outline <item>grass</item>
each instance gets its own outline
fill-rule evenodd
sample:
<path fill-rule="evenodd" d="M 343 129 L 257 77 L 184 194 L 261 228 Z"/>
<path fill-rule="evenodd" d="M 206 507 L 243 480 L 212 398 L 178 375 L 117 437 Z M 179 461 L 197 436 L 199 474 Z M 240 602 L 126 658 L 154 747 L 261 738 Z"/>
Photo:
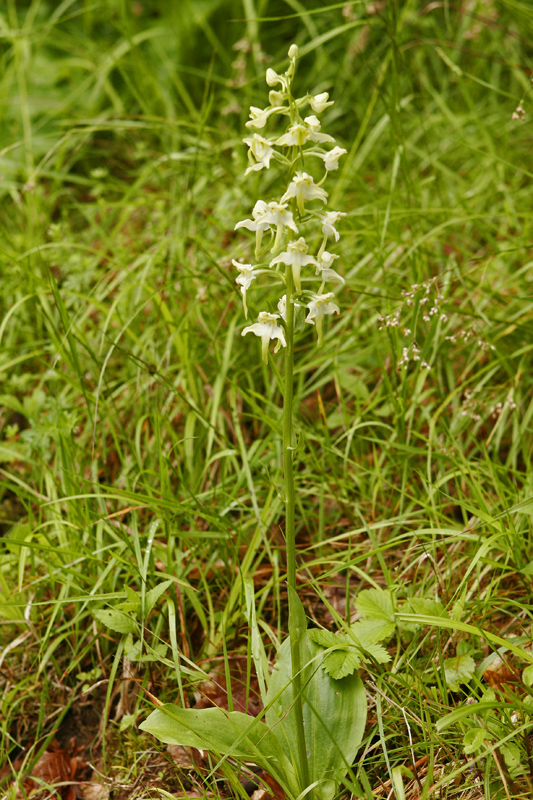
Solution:
<path fill-rule="evenodd" d="M 348 212 L 337 251 L 347 286 L 337 294 L 342 314 L 329 325 L 321 351 L 308 330 L 296 343 L 299 589 L 311 621 L 334 629 L 353 618 L 361 589 L 389 589 L 401 616 L 388 646 L 393 661 L 362 671 L 371 704 L 366 736 L 347 789 L 358 797 L 526 797 L 531 790 L 531 681 L 523 671 L 531 660 L 533 332 L 530 134 L 533 14 L 526 0 L 488 0 L 455 6 L 393 1 L 369 4 L 250 2 L 17 2 L 10 0 L 0 14 L 1 309 L 0 338 L 0 631 L 2 696 L 0 762 L 10 772 L 24 772 L 56 735 L 65 746 L 73 730 L 116 797 L 189 793 L 245 796 L 237 768 L 206 761 L 168 769 L 173 757 L 136 727 L 152 707 L 142 688 L 165 701 L 193 702 L 200 694 L 225 695 L 207 677 L 230 689 L 227 703 L 247 704 L 254 685 L 243 579 L 253 577 L 259 629 L 271 654 L 286 630 L 281 459 L 281 364 L 261 365 L 258 343 L 240 337 L 244 320 L 230 259 L 248 255 L 251 244 L 233 225 L 250 214 L 265 178 L 245 178 L 244 126 L 250 105 L 266 104 L 265 67 L 280 68 L 293 40 L 303 53 L 297 81 L 301 91 L 329 91 L 336 104 L 324 114 L 324 126 L 346 150 L 330 205 Z M 445 673 L 446 658 L 472 657 L 477 671 L 453 689 Z M 484 697 L 489 707 L 484 717 L 466 716 L 468 699 Z M 468 755 L 468 730 L 486 728 L 485 743 Z M 108 611 L 126 615 L 124 634 L 103 624 Z M 439 628 L 433 607 L 420 601 L 440 599 L 448 613 Z M 509 671 L 491 671 L 488 659 L 498 650 Z M 252 316 L 263 302 L 250 290 Z M 510 118 L 521 103 L 525 121 Z"/>

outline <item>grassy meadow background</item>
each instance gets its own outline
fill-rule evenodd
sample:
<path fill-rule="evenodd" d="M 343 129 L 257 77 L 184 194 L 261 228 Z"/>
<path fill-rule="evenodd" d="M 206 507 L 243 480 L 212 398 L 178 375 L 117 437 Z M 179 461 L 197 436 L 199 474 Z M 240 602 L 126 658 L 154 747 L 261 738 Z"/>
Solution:
<path fill-rule="evenodd" d="M 368 725 L 348 789 L 354 797 L 532 797 L 530 673 L 533 563 L 533 290 L 532 227 L 533 7 L 527 0 L 325 2 L 318 0 L 139 0 L 7 0 L 0 10 L 0 742 L 1 792 L 10 798 L 41 756 L 55 746 L 92 764 L 79 769 L 77 795 L 87 800 L 138 797 L 247 797 L 251 790 L 237 767 L 166 748 L 136 728 L 153 707 L 144 689 L 165 701 L 254 705 L 249 629 L 242 577 L 253 577 L 259 628 L 271 654 L 287 630 L 281 462 L 281 354 L 262 365 L 259 340 L 239 336 L 245 324 L 232 258 L 249 257 L 254 238 L 233 228 L 272 187 L 271 171 L 245 177 L 248 106 L 267 105 L 266 68 L 286 69 L 288 46 L 300 45 L 296 93 L 328 91 L 335 104 L 322 115 L 323 129 L 349 152 L 329 179 L 330 207 L 344 211 L 336 267 L 347 283 L 336 292 L 341 316 L 329 318 L 321 350 L 311 329 L 302 332 L 296 346 L 299 587 L 310 621 L 333 629 L 356 614 L 360 589 L 386 588 L 404 622 L 387 644 L 393 660 L 361 672 L 370 697 Z M 472 697 L 491 706 L 483 719 L 462 715 Z M 253 317 L 266 305 L 254 284 L 247 297 Z M 484 729 L 477 748 L 468 748 L 469 730 Z"/>

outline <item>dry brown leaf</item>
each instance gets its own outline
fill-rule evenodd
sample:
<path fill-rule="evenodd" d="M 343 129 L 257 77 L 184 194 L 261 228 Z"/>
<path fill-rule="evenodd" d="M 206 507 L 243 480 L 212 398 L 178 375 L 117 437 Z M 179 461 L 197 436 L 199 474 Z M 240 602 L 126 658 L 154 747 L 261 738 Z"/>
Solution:
<path fill-rule="evenodd" d="M 83 785 L 82 790 L 83 800 L 109 800 L 110 791 L 109 787 L 103 784 L 97 779 L 93 777 L 91 781 Z"/>

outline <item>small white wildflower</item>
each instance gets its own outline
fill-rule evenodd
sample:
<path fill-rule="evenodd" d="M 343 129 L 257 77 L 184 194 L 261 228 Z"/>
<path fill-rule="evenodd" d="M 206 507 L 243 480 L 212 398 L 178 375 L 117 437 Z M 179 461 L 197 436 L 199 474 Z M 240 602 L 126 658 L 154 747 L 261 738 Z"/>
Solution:
<path fill-rule="evenodd" d="M 326 171 L 332 171 L 338 169 L 338 162 L 341 156 L 347 153 L 346 149 L 337 146 L 324 155 L 319 155 L 323 159 Z"/>
<path fill-rule="evenodd" d="M 338 255 L 332 254 L 327 251 L 323 251 L 317 258 L 316 264 L 317 262 L 316 276 L 320 275 L 323 281 L 336 281 L 344 284 L 345 282 L 344 278 L 335 271 L 332 268 L 333 261 L 339 257 Z"/>
<path fill-rule="evenodd" d="M 281 199 L 282 203 L 290 198 L 295 197 L 300 214 L 304 215 L 304 204 L 305 200 L 309 200 L 318 199 L 322 202 L 326 202 L 328 195 L 326 191 L 316 185 L 312 177 L 304 172 L 297 172 L 290 184 L 287 190 Z"/>
<path fill-rule="evenodd" d="M 288 89 L 287 88 L 287 81 L 286 77 L 278 74 L 272 68 L 268 68 L 266 72 L 266 82 L 268 86 L 272 87 L 279 83 L 283 86 L 284 90 Z"/>
<path fill-rule="evenodd" d="M 346 212 L 330 211 L 319 217 L 322 221 L 322 230 L 325 236 L 334 236 L 336 243 L 340 237 L 338 232 L 335 227 L 335 223 L 341 218 L 346 216 Z"/>
<path fill-rule="evenodd" d="M 280 315 L 267 312 L 260 312 L 258 316 L 258 322 L 247 327 L 243 330 L 241 335 L 244 336 L 248 333 L 251 332 L 260 337 L 262 341 L 262 358 L 264 363 L 268 364 L 268 345 L 271 339 L 278 339 L 274 352 L 278 352 L 281 346 L 286 346 L 286 342 L 283 329 L 276 323 Z"/>
<path fill-rule="evenodd" d="M 260 129 L 264 127 L 269 117 L 273 114 L 275 114 L 285 110 L 283 106 L 279 107 L 267 107 L 266 110 L 251 106 L 250 109 L 250 119 L 246 122 L 246 126 L 250 128 L 256 128 Z"/>
<path fill-rule="evenodd" d="M 281 317 L 286 322 L 286 294 L 284 294 L 278 302 L 277 307 Z M 295 308 L 299 308 L 301 303 L 296 302 L 292 302 Z"/>
<path fill-rule="evenodd" d="M 309 312 L 305 321 L 316 325 L 318 340 L 318 346 L 322 346 L 323 336 L 323 317 L 326 315 L 341 313 L 338 307 L 333 301 L 334 295 L 333 291 L 322 295 L 313 295 L 311 300 L 307 305 Z"/>
<path fill-rule="evenodd" d="M 247 168 L 244 174 L 246 175 L 253 171 L 257 171 L 263 169 L 264 167 L 269 168 L 271 159 L 274 153 L 271 142 L 258 134 L 254 134 L 251 138 L 244 138 L 243 142 L 248 145 L 249 149 L 248 154 L 251 166 Z"/>
<path fill-rule="evenodd" d="M 303 237 L 298 238 L 300 239 L 288 243 L 287 250 L 279 255 L 270 262 L 270 267 L 278 263 L 283 263 L 292 268 L 292 274 L 297 294 L 301 294 L 301 268 L 309 264 L 318 265 L 313 256 L 307 255 L 308 251 L 308 246 Z"/>
<path fill-rule="evenodd" d="M 335 143 L 334 137 L 320 132 L 321 128 L 321 124 L 318 118 L 314 114 L 304 118 L 304 121 L 308 126 L 311 132 L 310 140 L 319 143 L 328 142 Z"/>
<path fill-rule="evenodd" d="M 329 101 L 329 95 L 326 91 L 317 95 L 308 97 L 308 102 L 312 109 L 315 114 L 323 112 L 326 108 L 332 105 L 334 101 Z"/>
<path fill-rule="evenodd" d="M 252 213 L 253 219 L 247 219 L 236 223 L 234 229 L 245 228 L 256 233 L 256 246 L 255 250 L 256 256 L 260 251 L 263 233 L 270 229 L 271 219 L 268 206 L 266 202 L 262 200 L 258 200 L 254 206 Z"/>
<path fill-rule="evenodd" d="M 243 297 L 243 306 L 246 319 L 249 313 L 248 312 L 246 298 L 246 293 L 252 282 L 257 276 L 252 265 L 250 264 L 244 264 L 233 259 L 232 258 L 232 263 L 238 270 L 240 274 L 236 279 L 236 283 L 240 284 Z"/>

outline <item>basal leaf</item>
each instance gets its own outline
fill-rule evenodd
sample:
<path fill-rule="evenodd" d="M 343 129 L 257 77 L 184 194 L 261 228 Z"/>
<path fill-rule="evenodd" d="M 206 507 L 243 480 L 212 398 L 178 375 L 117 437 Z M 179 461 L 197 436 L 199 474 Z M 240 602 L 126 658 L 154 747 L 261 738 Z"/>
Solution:
<path fill-rule="evenodd" d="M 161 708 L 156 710 L 140 725 L 141 729 L 156 736 L 161 742 L 210 750 L 216 753 L 245 759 L 257 764 L 268 771 L 288 792 L 294 795 L 299 793 L 298 785 L 291 765 L 280 746 L 279 741 L 264 723 L 242 712 L 228 712 L 218 707 L 203 709 L 185 709 L 171 704 L 167 704 Z"/>
<path fill-rule="evenodd" d="M 486 739 L 490 740 L 493 738 L 487 729 L 478 727 L 471 728 L 465 733 L 463 741 L 463 748 L 466 755 L 469 755 L 482 748 Z"/>
<path fill-rule="evenodd" d="M 447 659 L 444 661 L 445 677 L 449 687 L 453 691 L 458 691 L 460 684 L 468 683 L 474 675 L 476 665 L 474 659 L 468 655 L 462 655 Z"/>
<path fill-rule="evenodd" d="M 97 619 L 107 627 L 116 632 L 125 634 L 134 633 L 137 631 L 137 625 L 133 619 L 123 612 L 116 609 L 100 609 L 92 612 L 94 617 Z"/>
<path fill-rule="evenodd" d="M 317 783 L 312 793 L 320 800 L 332 800 L 343 777 L 352 763 L 363 736 L 366 719 L 366 696 L 362 682 L 357 675 L 351 675 L 336 681 L 328 675 L 323 665 L 323 649 L 312 640 L 307 632 L 302 641 L 303 672 L 303 708 L 307 749 L 312 755 L 308 762 L 310 782 Z M 293 760 L 296 772 L 297 745 L 293 690 L 291 680 L 292 676 L 290 642 L 289 636 L 279 650 L 276 664 L 270 678 L 267 696 L 268 704 L 266 714 L 267 724 L 278 739 L 282 748 Z"/>

